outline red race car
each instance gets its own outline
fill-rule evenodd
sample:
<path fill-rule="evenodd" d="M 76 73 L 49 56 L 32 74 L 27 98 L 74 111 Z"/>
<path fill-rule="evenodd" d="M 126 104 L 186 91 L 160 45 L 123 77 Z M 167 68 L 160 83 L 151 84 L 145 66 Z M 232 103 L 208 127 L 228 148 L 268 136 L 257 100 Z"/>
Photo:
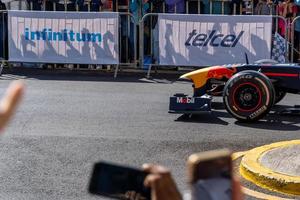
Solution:
<path fill-rule="evenodd" d="M 269 62 L 265 63 L 261 62 L 256 64 L 248 64 L 226 65 L 209 67 L 190 72 L 181 76 L 180 79 L 185 79 L 193 82 L 194 93 L 193 97 L 188 97 L 187 95 L 177 94 L 170 98 L 170 105 L 169 112 L 174 113 L 191 114 L 211 110 L 210 103 L 213 96 L 223 96 L 223 100 L 226 110 L 234 117 L 240 121 L 257 121 L 267 114 L 274 105 L 284 98 L 287 93 L 300 93 L 300 66 L 296 64 L 278 64 L 274 62 Z"/>

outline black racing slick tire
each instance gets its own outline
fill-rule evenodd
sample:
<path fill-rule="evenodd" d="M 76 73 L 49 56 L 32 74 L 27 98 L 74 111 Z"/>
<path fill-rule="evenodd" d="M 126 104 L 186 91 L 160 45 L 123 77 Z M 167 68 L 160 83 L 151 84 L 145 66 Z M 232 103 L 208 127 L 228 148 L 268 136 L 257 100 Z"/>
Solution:
<path fill-rule="evenodd" d="M 256 121 L 260 119 L 266 115 L 274 104 L 275 96 L 275 91 L 273 86 L 271 82 L 268 77 L 261 73 L 256 71 L 249 70 L 247 71 L 243 71 L 234 75 L 234 76 L 229 79 L 225 85 L 223 93 L 223 99 L 226 110 L 235 118 L 240 121 L 247 122 Z"/>

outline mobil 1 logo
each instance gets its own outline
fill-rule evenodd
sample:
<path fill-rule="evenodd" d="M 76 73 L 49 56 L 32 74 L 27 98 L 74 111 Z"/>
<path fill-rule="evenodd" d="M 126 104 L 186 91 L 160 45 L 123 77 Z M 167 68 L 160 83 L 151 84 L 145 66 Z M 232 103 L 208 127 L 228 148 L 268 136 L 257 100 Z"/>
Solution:
<path fill-rule="evenodd" d="M 180 104 L 191 104 L 195 103 L 195 98 L 191 97 L 177 97 L 176 102 Z"/>

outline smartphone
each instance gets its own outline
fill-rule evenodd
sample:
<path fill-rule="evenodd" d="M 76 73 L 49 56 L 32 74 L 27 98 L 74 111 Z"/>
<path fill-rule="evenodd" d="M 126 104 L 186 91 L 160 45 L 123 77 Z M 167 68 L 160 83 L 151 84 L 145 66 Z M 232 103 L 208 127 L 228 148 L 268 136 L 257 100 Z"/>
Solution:
<path fill-rule="evenodd" d="M 105 196 L 118 199 L 150 200 L 151 194 L 150 188 L 146 188 L 144 185 L 144 180 L 147 175 L 147 173 L 141 170 L 128 167 L 105 162 L 100 162 L 95 164 L 93 170 L 89 185 L 89 192 L 92 194 Z"/>
<path fill-rule="evenodd" d="M 189 157 L 187 162 L 188 170 L 188 178 L 191 188 L 191 193 L 192 199 L 203 200 L 232 200 L 232 166 L 231 151 L 226 149 L 218 150 L 193 154 Z"/>

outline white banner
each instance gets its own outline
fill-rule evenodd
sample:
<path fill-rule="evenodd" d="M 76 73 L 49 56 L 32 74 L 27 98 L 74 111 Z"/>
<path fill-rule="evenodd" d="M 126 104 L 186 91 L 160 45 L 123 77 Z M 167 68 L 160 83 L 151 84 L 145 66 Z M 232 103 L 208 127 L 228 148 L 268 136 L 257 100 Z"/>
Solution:
<path fill-rule="evenodd" d="M 61 12 L 17 11 L 8 11 L 9 45 L 9 61 L 25 62 L 58 63 L 98 64 L 119 64 L 119 59 L 118 40 L 119 13 L 92 13 L 70 12 Z"/>
<path fill-rule="evenodd" d="M 247 54 L 250 62 L 253 62 L 257 60 L 270 58 L 271 54 L 272 22 L 272 16 L 245 16 L 197 15 L 159 14 L 159 25 L 159 60 L 161 65 L 205 66 L 235 63 L 245 63 L 245 53 Z"/>

